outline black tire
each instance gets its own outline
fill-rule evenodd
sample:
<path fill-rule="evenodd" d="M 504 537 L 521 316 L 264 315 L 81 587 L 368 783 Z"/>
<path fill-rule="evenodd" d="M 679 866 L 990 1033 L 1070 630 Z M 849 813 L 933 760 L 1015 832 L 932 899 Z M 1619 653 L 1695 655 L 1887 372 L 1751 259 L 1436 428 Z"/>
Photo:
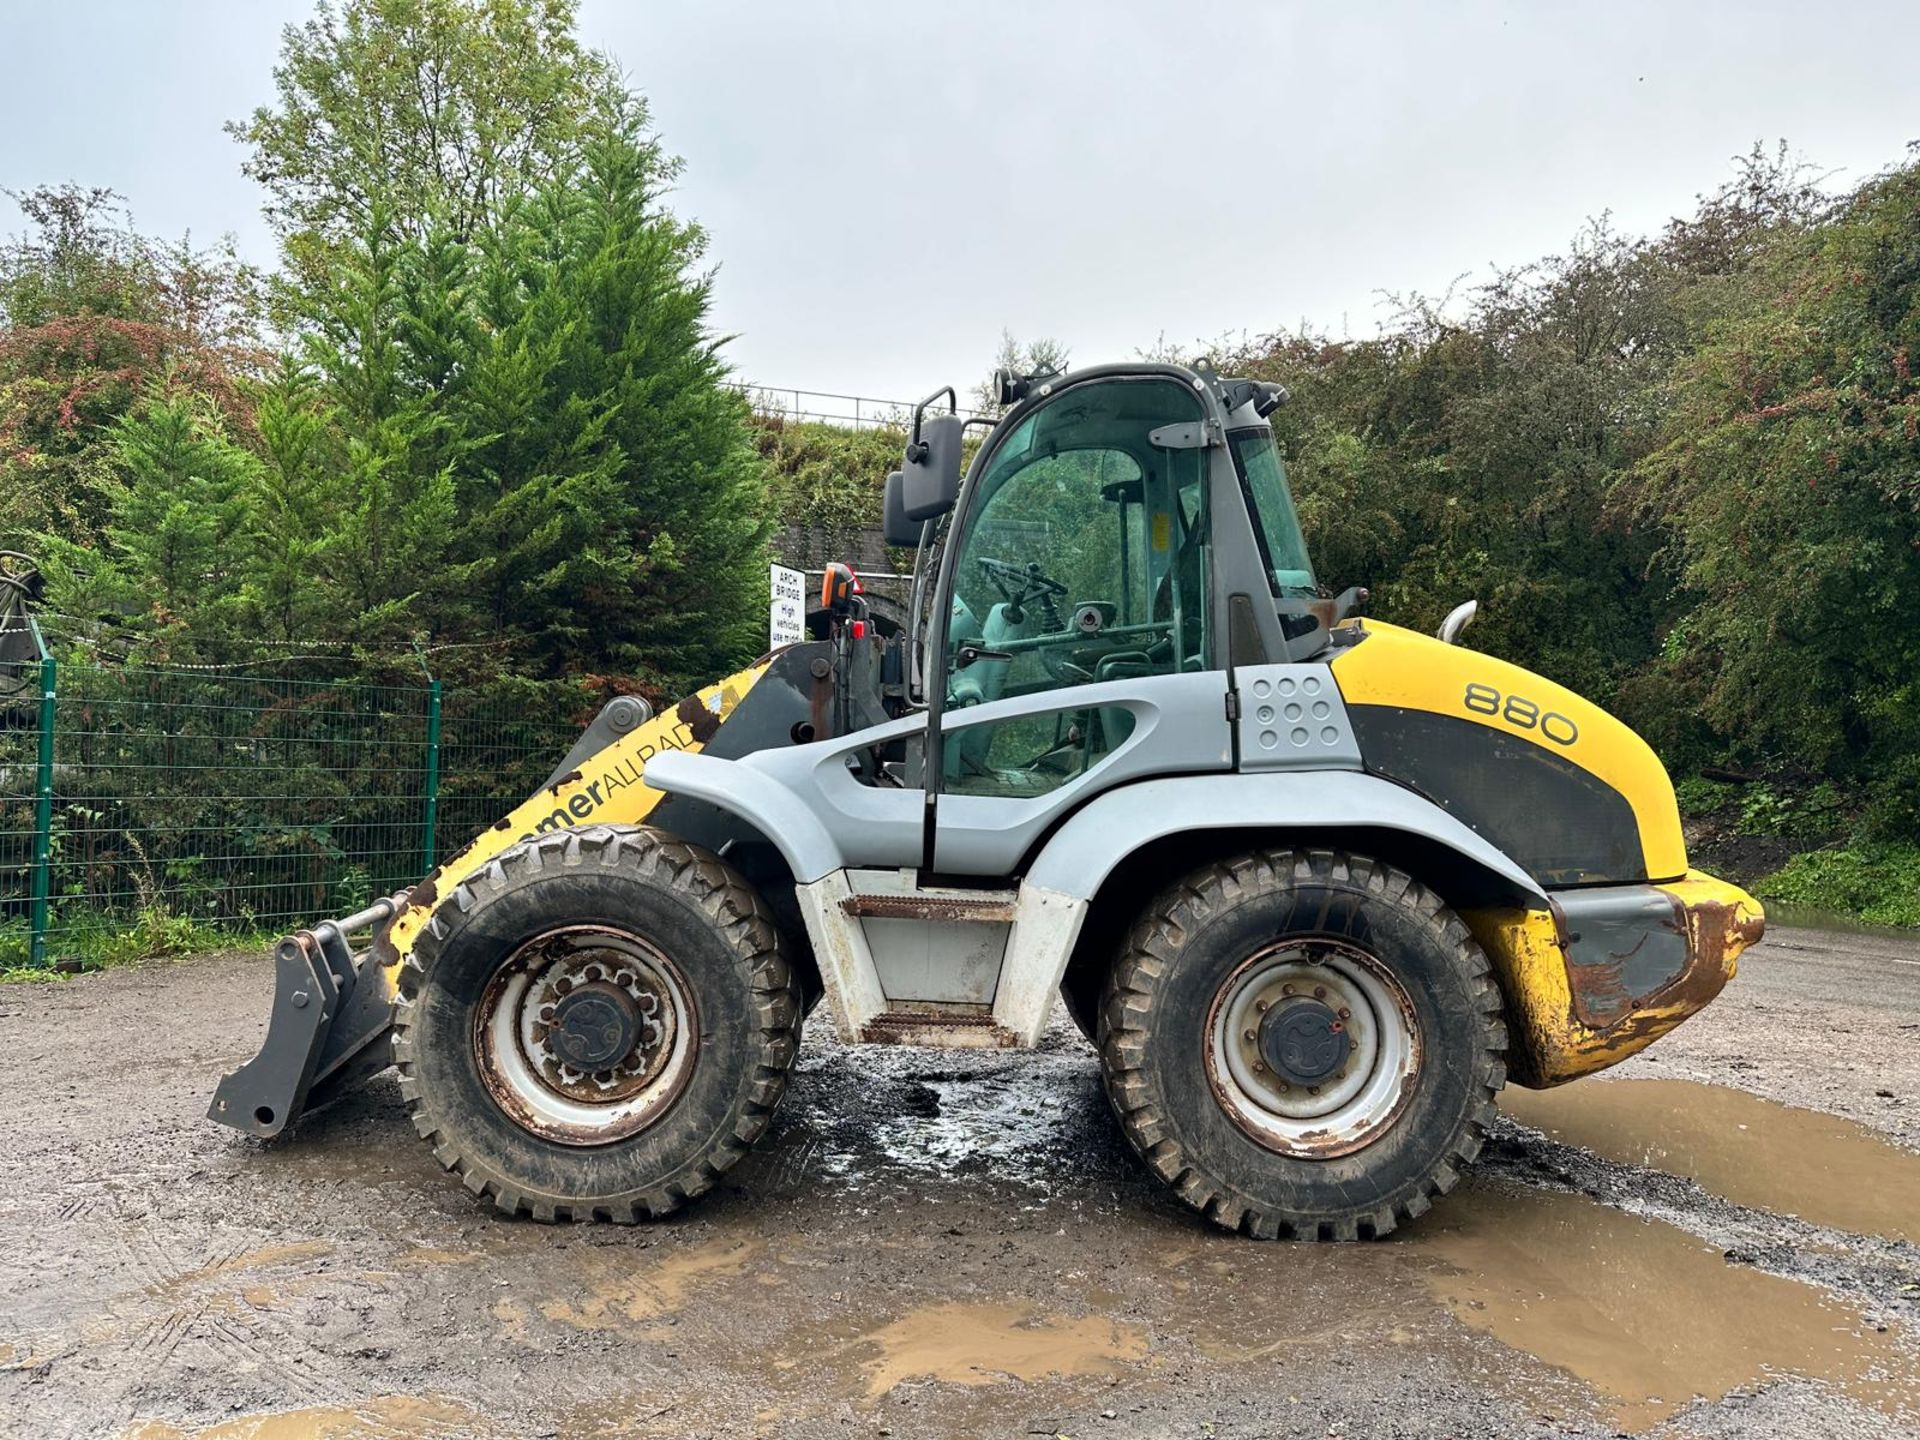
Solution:
<path fill-rule="evenodd" d="M 1188 1204 L 1222 1226 L 1262 1238 L 1349 1240 L 1376 1238 L 1426 1211 L 1478 1154 L 1505 1074 L 1506 1027 L 1486 958 L 1458 918 L 1412 877 L 1371 859 L 1334 852 L 1279 850 L 1248 855 L 1198 870 L 1161 894 L 1136 923 L 1108 981 L 1101 1006 L 1099 1045 L 1110 1100 L 1131 1145 Z M 1206 1056 L 1215 1003 L 1239 965 L 1286 936 L 1336 939 L 1375 958 L 1410 999 L 1419 1059 L 1395 1116 L 1348 1153 L 1326 1158 L 1281 1153 L 1254 1138 L 1213 1091 Z"/>
<path fill-rule="evenodd" d="M 408 1113 L 442 1165 L 503 1211 L 547 1222 L 592 1219 L 629 1223 L 665 1214 L 712 1187 L 763 1133 L 784 1093 L 799 1034 L 799 999 L 779 929 L 759 895 L 713 853 L 643 827 L 603 826 L 551 834 L 508 849 L 440 903 L 403 968 L 395 1009 L 394 1050 Z M 697 1046 L 683 1085 L 639 1133 L 597 1145 L 560 1144 L 521 1125 L 495 1099 L 480 1075 L 476 1024 L 489 983 L 520 947 L 560 926 L 621 926 L 671 957 L 693 1001 Z"/>

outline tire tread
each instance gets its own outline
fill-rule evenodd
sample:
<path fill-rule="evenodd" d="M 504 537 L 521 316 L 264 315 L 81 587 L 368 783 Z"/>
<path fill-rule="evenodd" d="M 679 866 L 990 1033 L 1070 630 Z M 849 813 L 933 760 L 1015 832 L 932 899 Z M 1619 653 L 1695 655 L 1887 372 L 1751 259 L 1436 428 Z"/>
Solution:
<path fill-rule="evenodd" d="M 1260 1239 L 1287 1238 L 1333 1241 L 1381 1238 L 1427 1211 L 1432 1200 L 1450 1191 L 1479 1153 L 1505 1079 L 1506 1030 L 1502 999 L 1485 955 L 1462 922 L 1438 895 L 1409 874 L 1379 861 L 1334 850 L 1300 848 L 1253 852 L 1206 866 L 1170 886 L 1137 919 L 1108 978 L 1098 1013 L 1098 1045 L 1107 1095 L 1125 1136 L 1144 1162 L 1190 1206 L 1226 1228 Z M 1154 1098 L 1142 1063 L 1155 1017 L 1157 988 L 1191 932 L 1225 901 L 1305 883 L 1351 887 L 1415 912 L 1434 930 L 1463 979 L 1482 1023 L 1482 1042 L 1473 1058 L 1475 1098 L 1466 1118 L 1418 1190 L 1367 1214 L 1307 1221 L 1223 1192 L 1225 1188 L 1196 1168 L 1171 1132 L 1174 1128 Z"/>
<path fill-rule="evenodd" d="M 436 911 L 403 963 L 394 1009 L 393 1043 L 403 1099 L 416 1131 L 428 1142 L 438 1162 L 476 1196 L 489 1199 L 503 1213 L 550 1224 L 589 1219 L 628 1225 L 664 1216 L 714 1187 L 764 1133 L 785 1093 L 790 1066 L 797 1053 L 801 1015 L 795 980 L 774 915 L 757 891 L 717 855 L 648 827 L 607 825 L 558 832 L 513 846 L 455 888 L 451 901 L 465 914 L 479 903 L 479 887 L 501 893 L 517 869 L 591 868 L 628 869 L 686 897 L 713 922 L 714 932 L 751 965 L 754 1026 L 760 1049 L 750 1093 L 738 1120 L 683 1172 L 693 1177 L 581 1206 L 563 1197 L 525 1193 L 518 1182 L 458 1146 L 438 1121 L 415 1064 L 413 1011 L 421 986 L 428 980 L 449 931 Z"/>

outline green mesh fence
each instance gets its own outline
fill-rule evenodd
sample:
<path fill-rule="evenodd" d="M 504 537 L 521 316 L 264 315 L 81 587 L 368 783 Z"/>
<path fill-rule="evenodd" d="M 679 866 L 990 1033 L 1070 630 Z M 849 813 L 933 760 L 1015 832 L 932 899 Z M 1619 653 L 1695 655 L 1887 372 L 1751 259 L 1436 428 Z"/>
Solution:
<path fill-rule="evenodd" d="M 406 886 L 529 793 L 573 742 L 591 709 L 577 686 L 501 682 L 470 693 L 429 681 L 386 683 L 61 659 L 50 706 L 43 703 L 42 661 L 0 662 L 0 969 L 200 946 L 226 934 L 237 941 L 302 926 Z"/>
<path fill-rule="evenodd" d="M 449 687 L 444 697 L 436 825 L 436 857 L 444 860 L 536 790 L 571 748 L 598 708 L 582 688 L 568 683 L 521 683 L 502 694 L 498 690 L 472 691 Z"/>

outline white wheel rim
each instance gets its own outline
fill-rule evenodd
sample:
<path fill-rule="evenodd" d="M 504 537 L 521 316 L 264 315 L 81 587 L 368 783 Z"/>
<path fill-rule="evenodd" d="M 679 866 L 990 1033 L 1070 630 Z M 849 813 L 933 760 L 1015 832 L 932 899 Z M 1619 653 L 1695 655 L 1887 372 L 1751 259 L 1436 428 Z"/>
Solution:
<path fill-rule="evenodd" d="M 575 1146 L 604 1145 L 634 1135 L 657 1121 L 683 1090 L 697 1057 L 698 1016 L 680 970 L 652 945 L 630 932 L 599 926 L 573 926 L 547 932 L 517 948 L 487 984 L 475 1022 L 475 1051 L 482 1082 L 503 1111 L 519 1125 L 544 1139 Z M 587 985 L 624 994 L 635 1039 L 632 1048 L 596 1071 L 575 1067 L 554 1047 L 555 1006 L 558 1000 Z"/>
<path fill-rule="evenodd" d="M 1237 967 L 1218 988 L 1207 1020 L 1206 1069 L 1215 1098 L 1235 1124 L 1266 1148 L 1298 1158 L 1329 1159 L 1361 1149 L 1387 1130 L 1403 1110 L 1420 1063 L 1419 1029 L 1410 995 L 1398 978 L 1374 957 L 1342 940 L 1292 938 L 1261 950 Z M 1348 1046 L 1344 1063 L 1313 1085 L 1285 1078 L 1268 1065 L 1261 1041 L 1263 1026 L 1295 1006 L 1310 1005 L 1332 1012 Z"/>

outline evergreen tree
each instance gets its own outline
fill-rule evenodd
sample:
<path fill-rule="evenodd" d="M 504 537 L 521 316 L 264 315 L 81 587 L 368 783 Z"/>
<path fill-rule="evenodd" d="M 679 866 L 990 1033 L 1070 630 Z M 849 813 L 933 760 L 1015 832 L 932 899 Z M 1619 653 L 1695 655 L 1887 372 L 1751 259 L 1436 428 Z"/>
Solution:
<path fill-rule="evenodd" d="M 115 475 L 108 493 L 110 513 L 101 550 L 60 537 L 45 536 L 49 586 L 67 608 L 96 616 L 117 616 L 185 638 L 222 637 L 239 626 L 242 614 L 240 595 L 246 576 L 244 537 L 258 461 L 226 435 L 219 411 L 202 399 L 162 384 L 115 422 L 109 443 Z"/>
<path fill-rule="evenodd" d="M 323 400 L 315 376 L 289 362 L 260 393 L 255 414 L 260 456 L 245 491 L 246 517 L 244 537 L 247 559 L 242 593 L 249 634 L 281 641 L 339 633 L 342 607 L 331 580 L 344 539 L 336 526 L 346 487 L 336 414 Z"/>
<path fill-rule="evenodd" d="M 490 343 L 450 380 L 441 411 L 460 451 L 453 465 L 464 523 L 455 557 L 462 590 L 491 613 L 512 619 L 548 671 L 614 671 L 671 691 L 697 684 L 753 653 L 761 626 L 768 522 L 763 475 L 740 398 L 728 388 L 715 342 L 705 333 L 709 283 L 694 272 L 705 237 L 661 209 L 658 196 L 676 169 L 646 132 L 644 107 L 630 98 L 604 107 L 589 128 L 579 166 L 518 206 L 481 248 L 472 285 Z M 450 329 L 437 312 L 439 287 L 427 286 L 408 333 L 432 338 Z M 435 369 L 432 349 L 423 344 L 418 364 Z"/>

